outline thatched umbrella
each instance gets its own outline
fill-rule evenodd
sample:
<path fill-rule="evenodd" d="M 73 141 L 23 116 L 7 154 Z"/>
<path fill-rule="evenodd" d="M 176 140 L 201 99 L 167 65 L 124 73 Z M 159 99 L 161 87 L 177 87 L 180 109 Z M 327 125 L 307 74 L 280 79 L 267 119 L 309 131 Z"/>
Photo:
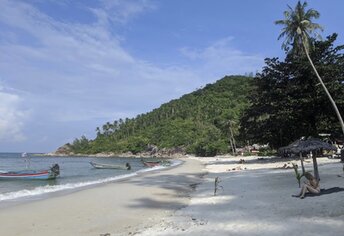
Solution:
<path fill-rule="evenodd" d="M 308 153 L 316 151 L 327 150 L 338 150 L 334 146 L 328 143 L 316 138 L 309 138 L 307 139 L 301 139 L 294 142 L 287 146 L 280 149 L 284 152 L 298 154 L 300 155 L 301 164 L 303 173 L 303 175 L 305 171 L 304 169 L 302 153 Z M 316 157 L 315 155 L 312 155 L 314 171 L 315 176 L 319 181 L 320 177 L 319 179 L 318 167 Z"/>

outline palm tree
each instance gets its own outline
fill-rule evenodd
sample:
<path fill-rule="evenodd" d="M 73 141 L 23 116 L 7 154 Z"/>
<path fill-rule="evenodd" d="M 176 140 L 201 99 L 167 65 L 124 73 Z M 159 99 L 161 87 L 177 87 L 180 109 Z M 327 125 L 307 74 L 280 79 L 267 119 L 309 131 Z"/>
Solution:
<path fill-rule="evenodd" d="M 285 39 L 281 47 L 287 52 L 289 51 L 289 46 L 292 46 L 292 50 L 290 52 L 298 55 L 305 54 L 313 69 L 319 81 L 326 93 L 335 111 L 340 123 L 342 131 L 344 135 L 344 125 L 342 117 L 338 109 L 336 104 L 324 83 L 323 82 L 314 65 L 314 64 L 309 55 L 309 51 L 311 47 L 311 36 L 320 37 L 316 30 L 322 30 L 322 27 L 318 24 L 312 22 L 312 19 L 316 19 L 320 16 L 319 12 L 313 9 L 308 9 L 306 12 L 307 3 L 305 2 L 301 4 L 299 0 L 294 10 L 288 5 L 289 10 L 284 12 L 285 19 L 275 21 L 275 24 L 282 25 L 284 26 L 281 33 L 278 38 L 279 39 L 284 37 Z"/>
<path fill-rule="evenodd" d="M 229 139 L 232 151 L 232 154 L 235 155 L 236 153 L 236 143 L 234 137 L 232 128 L 232 124 L 236 122 L 231 121 L 233 120 L 229 120 L 225 123 L 226 125 L 227 127 L 228 125 L 229 133 Z"/>

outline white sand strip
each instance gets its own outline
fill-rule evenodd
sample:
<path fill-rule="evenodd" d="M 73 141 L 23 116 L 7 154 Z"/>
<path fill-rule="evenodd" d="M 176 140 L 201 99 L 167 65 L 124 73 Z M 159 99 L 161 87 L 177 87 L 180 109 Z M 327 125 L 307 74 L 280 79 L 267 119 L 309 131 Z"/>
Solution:
<path fill-rule="evenodd" d="M 164 218 L 154 227 L 147 230 L 138 235 L 196 235 L 213 236 L 224 235 L 283 235 L 287 236 L 294 235 L 329 235 L 333 236 L 344 235 L 344 191 L 319 196 L 307 197 L 303 200 L 290 196 L 298 193 L 299 189 L 293 169 L 277 169 L 289 163 L 278 160 L 271 161 L 263 160 L 257 161 L 258 157 L 233 157 L 231 158 L 205 158 L 199 159 L 207 164 L 207 169 L 209 173 L 202 184 L 198 186 L 196 191 L 193 195 L 189 206 L 177 211 L 174 216 Z M 337 160 L 331 160 L 324 158 L 318 159 L 321 182 L 321 188 L 344 187 L 344 180 L 343 165 Z M 218 196 L 214 196 L 214 177 L 220 177 L 223 190 L 219 189 Z M 306 170 L 313 170 L 312 163 L 307 160 Z M 240 159 L 245 159 L 245 163 L 240 163 Z"/>
<path fill-rule="evenodd" d="M 6 208 L 0 210 L 0 220 L 1 224 L 0 235 L 33 236 L 40 236 L 47 235 L 52 236 L 71 235 L 75 236 L 79 235 L 86 236 L 90 235 L 94 236 L 108 233 L 112 236 L 134 234 L 139 231 L 153 226 L 162 218 L 171 215 L 176 210 L 181 208 L 189 203 L 189 195 L 196 184 L 202 182 L 201 177 L 203 165 L 198 161 L 189 159 L 183 164 L 175 168 L 144 174 L 121 182 L 113 183 L 91 189 L 84 190 L 67 195 L 52 198 L 40 201 L 32 202 Z"/>

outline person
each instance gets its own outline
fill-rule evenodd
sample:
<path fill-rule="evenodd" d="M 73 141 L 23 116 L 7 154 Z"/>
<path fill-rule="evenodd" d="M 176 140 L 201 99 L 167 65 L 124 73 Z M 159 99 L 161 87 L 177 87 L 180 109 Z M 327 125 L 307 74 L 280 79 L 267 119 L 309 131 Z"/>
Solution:
<path fill-rule="evenodd" d="M 21 156 L 22 156 L 22 159 L 23 157 L 26 165 L 26 169 L 29 169 L 30 167 L 31 161 L 30 163 L 30 158 L 26 152 L 23 152 Z"/>
<path fill-rule="evenodd" d="M 306 171 L 304 175 L 308 181 L 305 181 L 304 184 L 301 189 L 301 191 L 298 196 L 297 194 L 296 196 L 301 198 L 302 199 L 304 198 L 306 193 L 308 192 L 316 194 L 320 193 L 320 186 L 319 182 L 311 173 L 307 172 Z"/>

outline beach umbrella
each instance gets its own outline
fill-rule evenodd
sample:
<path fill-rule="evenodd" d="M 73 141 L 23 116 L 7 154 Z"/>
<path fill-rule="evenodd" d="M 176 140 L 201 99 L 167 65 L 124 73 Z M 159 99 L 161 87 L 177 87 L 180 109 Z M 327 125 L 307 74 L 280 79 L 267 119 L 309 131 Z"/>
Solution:
<path fill-rule="evenodd" d="M 297 140 L 289 145 L 285 147 L 282 148 L 283 151 L 289 153 L 299 154 L 300 156 L 301 164 L 303 173 L 303 175 L 305 170 L 304 169 L 302 153 L 311 153 L 315 151 L 328 150 L 328 151 L 333 150 L 338 150 L 333 145 L 323 141 L 317 138 L 310 138 L 306 139 L 303 139 Z M 314 171 L 315 176 L 319 181 L 319 176 L 317 163 L 316 156 L 312 155 Z"/>
<path fill-rule="evenodd" d="M 329 150 L 327 151 L 333 150 L 337 150 L 335 146 L 332 145 L 317 138 L 311 138 L 307 139 L 304 139 L 298 140 L 287 146 L 291 153 L 297 154 L 302 153 L 306 153 L 323 150 Z"/>

